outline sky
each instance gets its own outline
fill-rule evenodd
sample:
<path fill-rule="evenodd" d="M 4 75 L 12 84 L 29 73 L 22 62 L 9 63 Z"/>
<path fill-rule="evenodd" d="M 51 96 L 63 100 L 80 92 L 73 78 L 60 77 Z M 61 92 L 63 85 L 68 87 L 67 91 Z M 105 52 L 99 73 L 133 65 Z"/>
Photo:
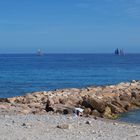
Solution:
<path fill-rule="evenodd" d="M 140 52 L 140 0 L 0 0 L 0 53 L 34 53 L 37 49 L 41 49 L 47 53 L 109 53 L 114 52 L 114 49 L 119 48 L 123 48 L 126 52 L 131 53 Z"/>

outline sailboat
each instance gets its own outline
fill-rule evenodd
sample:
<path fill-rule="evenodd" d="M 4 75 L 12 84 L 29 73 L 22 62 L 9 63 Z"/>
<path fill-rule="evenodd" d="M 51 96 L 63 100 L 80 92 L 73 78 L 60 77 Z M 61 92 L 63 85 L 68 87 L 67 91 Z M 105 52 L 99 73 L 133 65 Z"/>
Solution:
<path fill-rule="evenodd" d="M 39 56 L 43 56 L 44 55 L 42 51 L 40 50 L 42 49 L 38 49 L 37 54 Z"/>
<path fill-rule="evenodd" d="M 115 51 L 115 55 L 124 56 L 125 54 L 123 50 L 124 49 L 119 49 L 118 47 Z"/>
<path fill-rule="evenodd" d="M 117 48 L 115 51 L 115 55 L 120 55 L 120 50 Z"/>

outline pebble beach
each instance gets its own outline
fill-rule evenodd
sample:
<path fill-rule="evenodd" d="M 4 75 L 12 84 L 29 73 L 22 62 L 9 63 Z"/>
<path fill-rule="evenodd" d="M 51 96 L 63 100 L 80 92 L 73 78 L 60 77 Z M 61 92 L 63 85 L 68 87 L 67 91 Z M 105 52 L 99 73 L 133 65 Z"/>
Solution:
<path fill-rule="evenodd" d="M 140 138 L 140 125 L 128 124 L 120 122 L 107 120 L 98 118 L 99 119 L 81 117 L 75 118 L 71 117 L 73 116 L 55 115 L 48 114 L 46 115 L 22 115 L 10 116 L 6 115 L 0 116 L 0 139 L 3 140 L 61 140 L 72 140 L 70 139 L 77 140 L 139 140 Z"/>

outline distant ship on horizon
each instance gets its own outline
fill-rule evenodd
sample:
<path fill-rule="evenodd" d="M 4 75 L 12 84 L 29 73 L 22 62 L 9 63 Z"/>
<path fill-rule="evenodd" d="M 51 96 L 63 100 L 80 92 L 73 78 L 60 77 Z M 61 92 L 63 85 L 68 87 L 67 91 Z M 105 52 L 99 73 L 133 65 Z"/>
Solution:
<path fill-rule="evenodd" d="M 124 56 L 125 54 L 123 49 L 121 49 L 117 48 L 115 51 L 115 55 Z"/>
<path fill-rule="evenodd" d="M 37 52 L 37 56 L 43 56 L 45 54 L 40 50 L 42 49 L 38 49 Z"/>

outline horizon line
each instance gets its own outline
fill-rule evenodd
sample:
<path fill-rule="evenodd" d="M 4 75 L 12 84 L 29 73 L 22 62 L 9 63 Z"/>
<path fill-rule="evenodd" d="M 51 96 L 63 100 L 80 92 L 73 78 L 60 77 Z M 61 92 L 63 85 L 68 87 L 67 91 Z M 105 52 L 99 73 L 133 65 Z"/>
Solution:
<path fill-rule="evenodd" d="M 56 52 L 58 53 L 55 52 L 53 53 L 44 53 L 45 55 L 48 54 L 115 54 L 110 52 L 109 53 L 105 52 L 94 52 L 96 53 L 88 52 L 84 52 L 86 53 L 82 52 L 69 52 L 71 53 L 63 52 Z M 14 52 L 16 53 L 12 52 L 9 52 L 5 53 L 0 53 L 0 55 L 9 54 L 38 54 L 34 52 L 35 53 L 31 52 L 32 53 L 24 52 L 25 53 L 19 52 Z M 127 54 L 140 54 L 140 52 L 127 52 L 129 53 L 124 53 Z"/>

